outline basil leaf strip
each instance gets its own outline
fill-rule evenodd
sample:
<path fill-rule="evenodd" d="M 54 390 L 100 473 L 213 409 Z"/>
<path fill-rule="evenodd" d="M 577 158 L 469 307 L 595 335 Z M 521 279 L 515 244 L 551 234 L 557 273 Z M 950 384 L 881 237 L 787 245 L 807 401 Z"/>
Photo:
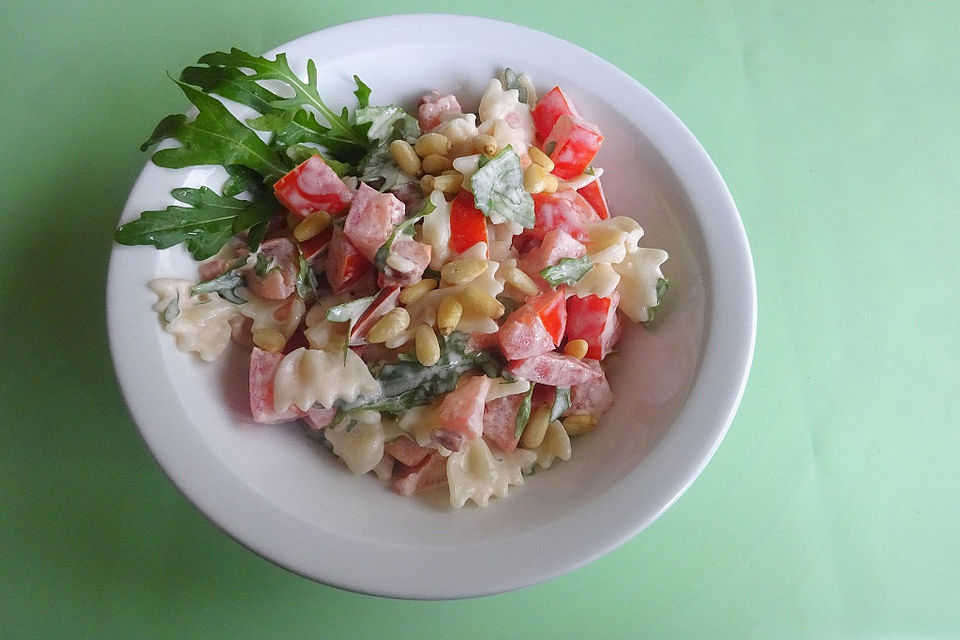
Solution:
<path fill-rule="evenodd" d="M 543 277 L 551 286 L 555 287 L 561 284 L 572 285 L 579 281 L 592 269 L 593 265 L 589 257 L 585 256 L 577 259 L 571 258 L 563 258 L 555 265 L 545 268 L 540 272 Z"/>
<path fill-rule="evenodd" d="M 485 162 L 481 157 L 481 165 L 471 178 L 471 186 L 474 196 L 476 207 L 489 217 L 498 216 L 509 221 L 517 223 L 527 229 L 533 229 L 535 222 L 535 216 L 533 199 L 523 186 L 523 170 L 520 163 L 520 158 L 511 146 L 508 145 L 496 155 Z"/>
<path fill-rule="evenodd" d="M 520 438 L 528 423 L 530 418 L 532 402 L 532 395 L 535 387 L 535 383 L 531 383 L 529 389 L 526 393 L 518 409 L 518 412 L 516 417 L 514 437 Z"/>

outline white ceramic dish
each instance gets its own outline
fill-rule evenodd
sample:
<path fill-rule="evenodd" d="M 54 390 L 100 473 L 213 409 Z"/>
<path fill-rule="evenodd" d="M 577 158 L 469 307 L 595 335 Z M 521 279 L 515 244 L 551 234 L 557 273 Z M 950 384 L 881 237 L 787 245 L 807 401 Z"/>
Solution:
<path fill-rule="evenodd" d="M 738 212 L 718 172 L 696 139 L 662 103 L 635 81 L 605 61 L 561 39 L 517 25 L 473 17 L 442 15 L 406 15 L 370 19 L 322 30 L 279 47 L 302 74 L 308 57 L 317 61 L 322 93 L 329 105 L 355 105 L 351 77 L 356 73 L 373 88 L 373 102 L 412 104 L 420 93 L 436 87 L 462 96 L 465 108 L 475 109 L 482 88 L 504 65 L 530 73 L 541 92 L 560 84 L 585 116 L 600 125 L 607 139 L 595 164 L 605 167 L 604 183 L 614 214 L 634 216 L 646 228 L 645 246 L 664 247 L 671 256 L 664 268 L 673 285 L 656 331 L 629 328 L 609 373 L 619 401 L 594 432 L 575 441 L 573 459 L 534 476 L 486 509 L 451 510 L 438 501 L 399 498 L 371 477 L 352 477 L 335 457 L 316 449 L 297 427 L 255 425 L 248 417 L 245 355 L 239 349 L 212 365 L 176 350 L 172 337 L 160 331 L 147 281 L 160 276 L 195 276 L 195 265 L 184 250 L 115 246 L 111 259 L 107 299 L 110 339 L 117 373 L 132 414 L 156 459 L 189 499 L 227 533 L 257 553 L 301 575 L 339 587 L 384 596 L 433 599 L 478 596 L 527 586 L 582 566 L 632 538 L 675 501 L 700 472 L 718 446 L 737 408 L 751 362 L 756 323 L 756 292 L 750 252 Z M 171 204 L 169 189 L 179 186 L 218 185 L 222 175 L 209 168 L 166 170 L 147 163 L 131 193 L 121 219 Z"/>

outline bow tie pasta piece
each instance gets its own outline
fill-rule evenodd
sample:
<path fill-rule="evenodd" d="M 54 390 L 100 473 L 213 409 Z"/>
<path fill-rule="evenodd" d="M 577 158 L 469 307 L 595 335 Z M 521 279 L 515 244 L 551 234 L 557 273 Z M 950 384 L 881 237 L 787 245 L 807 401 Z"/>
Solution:
<path fill-rule="evenodd" d="M 285 356 L 278 366 L 274 382 L 274 398 L 275 410 L 284 411 L 292 404 L 305 411 L 317 403 L 326 408 L 332 408 L 336 401 L 352 402 L 360 396 L 371 397 L 380 392 L 380 387 L 361 358 L 351 350 L 347 350 L 346 355 L 301 347 Z"/>
<path fill-rule="evenodd" d="M 474 153 L 473 139 L 478 133 L 475 114 L 460 114 L 446 113 L 443 118 L 441 123 L 434 131 L 446 137 L 451 142 L 451 149 L 448 155 L 452 157 L 458 157 Z"/>
<path fill-rule="evenodd" d="M 360 475 L 375 469 L 382 460 L 386 438 L 380 412 L 362 410 L 351 413 L 350 418 L 333 429 L 325 429 L 324 436 L 332 445 L 334 453 L 343 460 L 351 472 Z"/>
<path fill-rule="evenodd" d="M 593 295 L 602 298 L 609 297 L 618 286 L 621 280 L 621 276 L 609 263 L 599 262 L 594 265 L 581 280 L 569 286 L 569 290 L 575 295 L 582 297 Z"/>
<path fill-rule="evenodd" d="M 422 405 L 405 410 L 399 417 L 398 425 L 401 430 L 409 435 L 422 447 L 433 446 L 431 435 L 440 427 L 439 412 L 438 406 L 432 405 Z"/>
<path fill-rule="evenodd" d="M 548 425 L 543 441 L 537 448 L 532 450 L 536 457 L 535 463 L 543 469 L 548 469 L 557 458 L 566 461 L 570 459 L 572 454 L 572 449 L 569 436 L 559 421 L 555 420 Z"/>
<path fill-rule="evenodd" d="M 283 300 L 269 300 L 253 297 L 248 301 L 239 306 L 239 310 L 242 315 L 253 320 L 251 329 L 252 333 L 265 329 L 271 329 L 277 331 L 289 340 L 299 325 L 305 313 L 305 304 L 302 298 L 295 295 Z"/>
<path fill-rule="evenodd" d="M 227 347 L 230 341 L 232 329 L 230 321 L 239 317 L 238 307 L 217 296 L 191 296 L 190 291 L 193 283 L 187 280 L 171 279 L 156 279 L 149 284 L 158 296 L 158 301 L 153 307 L 162 315 L 165 330 L 174 336 L 176 345 L 180 351 L 197 353 L 204 361 L 211 361 L 217 359 Z"/>
<path fill-rule="evenodd" d="M 663 276 L 660 266 L 669 258 L 667 252 L 660 249 L 641 248 L 629 254 L 622 263 L 612 266 L 621 277 L 617 290 L 621 295 L 619 307 L 632 320 L 643 323 L 649 319 L 648 310 L 657 304 L 657 283 Z"/>
<path fill-rule="evenodd" d="M 519 101 L 519 92 L 515 89 L 504 90 L 500 80 L 495 79 L 490 81 L 481 99 L 478 113 L 481 124 L 478 131 L 491 135 L 497 140 L 498 149 L 510 144 L 521 158 L 527 153 L 527 149 L 535 142 L 535 128 L 528 104 Z"/>
<path fill-rule="evenodd" d="M 638 244 L 644 233 L 642 227 L 634 219 L 623 216 L 617 216 L 593 224 L 588 227 L 589 240 L 586 244 L 588 254 L 594 262 L 604 262 L 615 264 L 623 261 L 627 254 L 632 254 L 638 250 Z"/>
<path fill-rule="evenodd" d="M 492 496 L 505 497 L 510 485 L 523 485 L 522 468 L 532 465 L 536 459 L 536 454 L 530 451 L 518 450 L 499 458 L 495 457 L 484 440 L 478 438 L 472 440 L 458 452 L 451 453 L 447 460 L 447 472 L 451 505 L 459 509 L 471 498 L 478 506 L 486 506 Z"/>
<path fill-rule="evenodd" d="M 450 220 L 451 203 L 446 202 L 442 191 L 436 190 L 430 194 L 430 202 L 434 205 L 435 209 L 423 218 L 421 230 L 422 241 L 431 246 L 431 253 L 430 268 L 438 271 L 451 255 L 450 244 L 451 235 Z"/>

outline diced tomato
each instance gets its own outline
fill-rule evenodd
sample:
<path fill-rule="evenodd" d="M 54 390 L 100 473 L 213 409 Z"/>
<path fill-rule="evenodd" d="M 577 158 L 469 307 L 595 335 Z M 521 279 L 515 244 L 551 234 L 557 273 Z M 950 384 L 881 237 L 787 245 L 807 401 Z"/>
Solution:
<path fill-rule="evenodd" d="M 440 427 L 433 436 L 434 441 L 453 451 L 459 451 L 463 444 L 467 441 L 481 436 L 483 429 L 483 415 L 486 398 L 492 380 L 484 375 L 466 377 L 454 390 L 444 397 L 439 410 Z"/>
<path fill-rule="evenodd" d="M 561 229 L 554 229 L 546 233 L 540 246 L 530 249 L 519 261 L 519 267 L 526 273 L 544 290 L 550 289 L 550 285 L 542 278 L 541 271 L 545 268 L 556 264 L 563 258 L 580 258 L 586 254 L 586 248 L 583 244 Z"/>
<path fill-rule="evenodd" d="M 251 412 L 254 420 L 259 423 L 270 424 L 289 421 L 304 416 L 305 412 L 301 411 L 294 405 L 280 412 L 276 411 L 274 405 L 274 378 L 280 363 L 283 358 L 283 354 L 266 351 L 254 346 L 251 352 L 249 372 L 249 391 Z"/>
<path fill-rule="evenodd" d="M 597 378 L 599 374 L 579 360 L 574 357 L 554 352 L 548 352 L 536 356 L 513 362 L 506 368 L 510 375 L 541 384 L 546 384 L 557 387 L 570 387 L 576 384 L 580 384 Z"/>
<path fill-rule="evenodd" d="M 486 403 L 483 418 L 483 435 L 501 449 L 505 451 L 514 451 L 519 439 L 514 436 L 516 425 L 516 417 L 524 394 L 515 394 L 498 398 Z"/>
<path fill-rule="evenodd" d="M 615 290 L 611 297 L 603 298 L 593 295 L 582 297 L 572 295 L 566 300 L 567 318 L 566 336 L 568 340 L 584 339 L 589 347 L 585 357 L 601 361 L 610 352 L 615 342 L 617 323 L 616 311 L 620 296 Z"/>
<path fill-rule="evenodd" d="M 466 191 L 461 191 L 454 199 L 451 204 L 450 219 L 450 225 L 451 235 L 449 243 L 450 249 L 456 253 L 462 253 L 478 242 L 487 242 L 486 216 L 475 207 L 473 195 Z"/>
<path fill-rule="evenodd" d="M 550 290 L 533 298 L 512 313 L 503 324 L 498 333 L 501 349 L 507 358 L 513 360 L 532 357 L 552 350 L 559 345 L 564 333 L 566 322 L 566 310 L 563 292 Z"/>
<path fill-rule="evenodd" d="M 447 484 L 446 467 L 446 458 L 434 450 L 414 467 L 401 464 L 395 465 L 390 483 L 392 490 L 405 497 Z"/>
<path fill-rule="evenodd" d="M 277 198 L 287 209 L 299 217 L 304 218 L 314 211 L 322 210 L 332 215 L 337 215 L 344 211 L 351 202 L 353 193 L 319 155 L 313 155 L 281 178 L 274 185 L 274 191 Z"/>
<path fill-rule="evenodd" d="M 340 229 L 334 227 L 326 258 L 326 274 L 328 282 L 335 293 L 345 291 L 357 282 L 373 268 L 372 264 L 361 254 Z"/>
<path fill-rule="evenodd" d="M 297 275 L 299 270 L 299 256 L 295 244 L 288 238 L 282 237 L 265 241 L 260 245 L 259 254 L 272 261 L 274 266 L 265 277 L 258 276 L 253 269 L 249 269 L 246 274 L 246 284 L 254 294 L 262 298 L 274 300 L 281 300 L 287 298 L 295 292 Z"/>
<path fill-rule="evenodd" d="M 350 337 L 351 344 L 355 344 L 363 339 L 375 323 L 390 311 L 398 306 L 398 301 L 400 290 L 400 286 L 391 286 L 381 290 L 353 326 Z"/>
<path fill-rule="evenodd" d="M 579 117 L 565 114 L 560 116 L 548 137 L 544 141 L 544 149 L 550 149 L 550 157 L 553 161 L 555 166 L 551 172 L 559 178 L 571 179 L 582 174 L 596 155 L 603 141 L 603 137 L 598 128 Z"/>
<path fill-rule="evenodd" d="M 547 138 L 561 115 L 579 115 L 571 103 L 559 87 L 554 87 L 538 101 L 536 105 L 531 111 L 538 139 L 543 140 Z"/>
<path fill-rule="evenodd" d="M 396 226 L 404 219 L 405 211 L 403 203 L 390 193 L 381 193 L 362 183 L 350 206 L 344 225 L 343 231 L 352 243 L 369 261 L 373 261 L 376 253 L 389 237 Z"/>
<path fill-rule="evenodd" d="M 602 220 L 610 218 L 609 206 L 599 179 L 597 179 L 576 191 L 585 198 Z"/>
<path fill-rule="evenodd" d="M 324 408 L 316 406 L 307 410 L 303 418 L 312 429 L 317 430 L 322 430 L 331 424 L 337 412 L 337 408 Z M 295 405 L 293 408 L 296 409 Z"/>
<path fill-rule="evenodd" d="M 559 229 L 564 231 L 575 239 L 582 242 L 588 239 L 587 226 L 601 220 L 591 205 L 578 193 L 572 189 L 566 189 L 552 194 L 537 194 L 533 196 L 535 207 L 535 225 L 533 229 L 525 230 L 523 235 L 535 238 L 544 238 L 549 231 Z"/>
<path fill-rule="evenodd" d="M 402 464 L 411 467 L 415 466 L 432 453 L 432 450 L 421 446 L 408 436 L 402 435 L 385 444 L 384 451 Z"/>
<path fill-rule="evenodd" d="M 571 387 L 571 405 L 564 415 L 587 414 L 598 418 L 610 408 L 614 401 L 614 396 L 605 375 L 598 361 L 584 358 L 583 362 L 600 375 L 596 378 Z"/>
<path fill-rule="evenodd" d="M 312 263 L 315 258 L 326 248 L 332 238 L 334 228 L 330 227 L 318 234 L 306 240 L 298 243 L 300 250 L 303 254 L 305 259 L 308 263 Z"/>
<path fill-rule="evenodd" d="M 407 286 L 420 281 L 425 270 L 430 262 L 432 254 L 432 246 L 412 239 L 395 239 L 391 247 L 391 253 L 395 254 L 403 265 L 403 270 L 395 268 L 396 262 L 392 260 L 388 261 L 386 272 L 379 275 L 379 283 L 381 287 L 396 285 Z"/>
<path fill-rule="evenodd" d="M 445 95 L 435 90 L 423 95 L 421 99 L 421 103 L 418 110 L 418 120 L 421 131 L 425 133 L 430 131 L 440 125 L 445 114 L 450 113 L 462 113 L 461 107 L 456 97 L 452 95 Z"/>

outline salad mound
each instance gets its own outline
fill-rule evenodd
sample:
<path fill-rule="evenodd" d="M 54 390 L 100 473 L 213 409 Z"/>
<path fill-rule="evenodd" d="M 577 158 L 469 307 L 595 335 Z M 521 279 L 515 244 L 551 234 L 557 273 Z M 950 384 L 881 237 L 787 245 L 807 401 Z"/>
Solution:
<path fill-rule="evenodd" d="M 355 76 L 357 108 L 334 111 L 321 99 L 315 63 L 308 60 L 306 81 L 293 72 L 283 53 L 271 60 L 236 50 L 208 54 L 182 72 L 177 84 L 199 111 L 193 119 L 179 113 L 163 119 L 141 149 L 172 139 L 176 144 L 153 152 L 152 161 L 163 167 L 221 165 L 228 176 L 218 192 L 207 187 L 173 189 L 178 204 L 147 212 L 116 230 L 116 242 L 166 248 L 183 243 L 199 264 L 199 279 L 160 278 L 151 282 L 162 324 L 179 349 L 213 361 L 234 341 L 249 350 L 249 394 L 252 419 L 265 425 L 299 420 L 355 474 L 373 472 L 401 496 L 447 485 L 453 507 L 471 500 L 482 507 L 522 482 L 525 475 L 572 457 L 571 439 L 593 430 L 614 401 L 602 363 L 612 352 L 628 321 L 650 324 L 668 287 L 660 267 L 668 257 L 664 250 L 640 247 L 643 230 L 631 217 L 612 216 L 594 159 L 604 139 L 600 129 L 579 114 L 570 98 L 557 86 L 538 99 L 531 78 L 508 69 L 488 83 L 476 113 L 464 112 L 457 97 L 434 90 L 423 94 L 414 116 L 399 105 L 371 106 L 371 89 Z M 257 112 L 243 121 L 235 115 L 238 104 Z"/>

